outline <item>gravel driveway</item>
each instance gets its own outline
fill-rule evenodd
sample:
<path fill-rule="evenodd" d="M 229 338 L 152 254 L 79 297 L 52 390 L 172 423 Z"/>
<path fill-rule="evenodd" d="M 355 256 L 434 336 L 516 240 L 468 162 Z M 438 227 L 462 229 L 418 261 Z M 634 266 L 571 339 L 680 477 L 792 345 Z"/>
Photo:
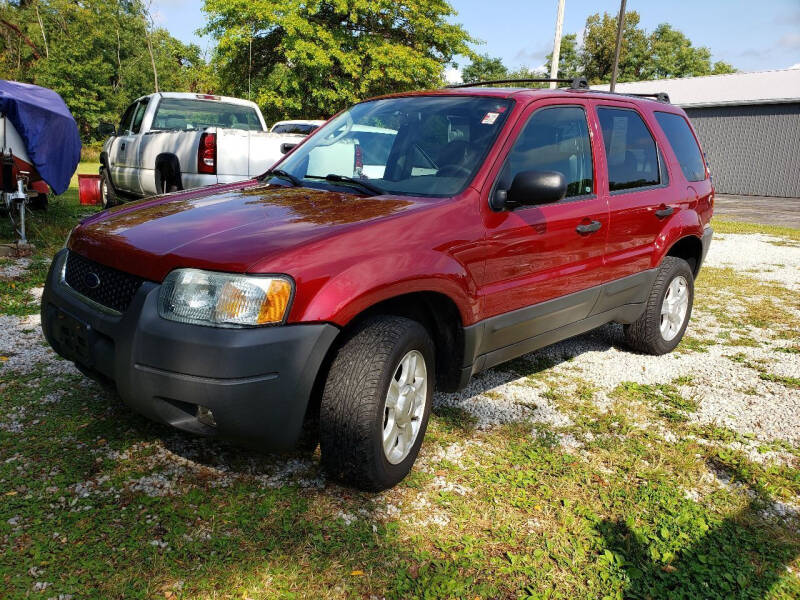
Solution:
<path fill-rule="evenodd" d="M 570 413 L 559 408 L 547 391 L 555 385 L 570 391 L 582 385 L 593 388 L 593 400 L 600 408 L 613 402 L 614 391 L 622 384 L 632 382 L 646 386 L 674 384 L 683 396 L 693 399 L 699 407 L 689 417 L 699 423 L 721 425 L 758 440 L 781 440 L 793 444 L 800 444 L 800 389 L 784 384 L 800 378 L 800 356 L 797 352 L 798 340 L 780 329 L 735 323 L 735 316 L 762 299 L 730 295 L 725 304 L 734 322 L 720 322 L 719 314 L 699 301 L 705 283 L 701 273 L 695 310 L 686 336 L 698 339 L 698 348 L 689 347 L 659 358 L 629 352 L 621 342 L 622 332 L 619 325 L 608 325 L 588 334 L 567 340 L 523 357 L 522 363 L 529 372 L 522 374 L 514 367 L 519 361 L 490 370 L 474 378 L 468 388 L 456 394 L 436 394 L 435 406 L 462 409 L 475 417 L 479 430 L 514 421 L 534 421 L 560 428 L 571 423 Z M 750 279 L 775 285 L 789 292 L 789 299 L 782 308 L 800 321 L 800 243 L 766 235 L 728 234 L 715 236 L 705 264 L 706 271 L 732 269 Z M 56 357 L 41 337 L 39 315 L 20 317 L 0 315 L 0 369 L 26 372 L 40 365 L 52 376 L 76 372 L 73 365 Z M 1 267 L 0 277 L 24 277 L 26 261 Z M 0 429 L 14 429 L 14 418 L 0 416 Z M 746 339 L 748 344 L 736 346 L 736 339 Z M 729 292 L 718 290 L 722 297 Z"/>

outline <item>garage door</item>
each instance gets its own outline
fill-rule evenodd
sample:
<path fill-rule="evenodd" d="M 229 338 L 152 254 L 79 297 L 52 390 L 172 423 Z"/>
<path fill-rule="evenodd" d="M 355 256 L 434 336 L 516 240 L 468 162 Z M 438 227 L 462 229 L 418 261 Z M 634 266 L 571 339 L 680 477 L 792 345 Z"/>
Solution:
<path fill-rule="evenodd" d="M 698 133 L 709 161 L 716 189 L 720 193 L 788 197 L 800 197 L 800 103 L 700 108 L 685 109 Z"/>

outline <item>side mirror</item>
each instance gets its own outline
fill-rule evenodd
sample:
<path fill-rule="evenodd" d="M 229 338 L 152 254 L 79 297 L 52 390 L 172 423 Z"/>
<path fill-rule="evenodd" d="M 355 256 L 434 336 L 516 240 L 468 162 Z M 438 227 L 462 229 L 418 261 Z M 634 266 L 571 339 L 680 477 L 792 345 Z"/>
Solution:
<path fill-rule="evenodd" d="M 98 133 L 100 137 L 108 137 L 116 135 L 116 130 L 115 126 L 111 123 L 107 122 L 100 122 L 97 129 Z"/>
<path fill-rule="evenodd" d="M 566 196 L 567 188 L 566 180 L 563 174 L 557 171 L 538 171 L 530 170 L 517 173 L 509 189 L 496 189 L 491 199 L 491 208 L 495 211 L 511 210 L 518 206 L 523 206 L 547 204 L 560 201 Z"/>
<path fill-rule="evenodd" d="M 285 142 L 280 145 L 280 151 L 282 154 L 286 154 L 296 147 L 299 143 L 295 143 Z"/>

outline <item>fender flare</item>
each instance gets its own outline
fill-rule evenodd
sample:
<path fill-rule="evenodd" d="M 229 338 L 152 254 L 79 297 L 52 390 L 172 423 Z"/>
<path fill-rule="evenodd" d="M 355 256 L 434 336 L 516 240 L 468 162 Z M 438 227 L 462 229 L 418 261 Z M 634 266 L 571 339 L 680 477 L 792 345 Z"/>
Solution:
<path fill-rule="evenodd" d="M 425 260 L 416 255 L 392 253 L 384 256 L 370 256 L 340 272 L 326 281 L 318 288 L 304 305 L 291 307 L 290 321 L 331 322 L 344 327 L 360 314 L 379 303 L 397 297 L 419 292 L 433 292 L 447 297 L 455 304 L 464 325 L 475 322 L 478 312 L 477 285 L 470 277 L 463 265 L 445 254 L 438 254 Z M 387 274 L 379 279 L 374 278 L 376 274 Z"/>
<path fill-rule="evenodd" d="M 161 167 L 166 165 L 169 169 L 172 175 L 177 179 L 176 183 L 178 190 L 183 190 L 180 162 L 177 156 L 172 153 L 161 153 L 155 157 L 154 172 L 154 177 L 156 177 L 156 184 L 158 183 L 158 179 Z"/>
<path fill-rule="evenodd" d="M 675 244 L 688 237 L 695 237 L 699 243 L 701 243 L 704 231 L 704 227 L 697 213 L 691 210 L 682 210 L 672 218 L 656 239 L 652 256 L 652 268 L 658 267 Z"/>

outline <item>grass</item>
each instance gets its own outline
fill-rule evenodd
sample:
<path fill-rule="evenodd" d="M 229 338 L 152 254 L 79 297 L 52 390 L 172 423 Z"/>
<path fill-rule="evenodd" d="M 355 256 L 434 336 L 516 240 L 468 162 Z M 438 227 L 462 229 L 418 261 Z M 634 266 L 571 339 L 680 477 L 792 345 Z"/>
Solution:
<path fill-rule="evenodd" d="M 547 389 L 540 396 L 570 418 L 562 426 L 520 422 L 479 430 L 474 416 L 459 407 L 435 409 L 419 464 L 398 488 L 376 496 L 340 487 L 321 478 L 316 455 L 267 456 L 175 432 L 133 414 L 115 394 L 74 373 L 54 373 L 44 364 L 27 373 L 10 372 L 0 363 L 0 584 L 3 598 L 48 598 L 70 593 L 75 598 L 185 599 L 400 598 L 406 599 L 705 598 L 787 599 L 800 597 L 800 519 L 769 516 L 776 501 L 792 501 L 800 495 L 800 448 L 788 442 L 767 444 L 717 424 L 700 425 L 692 420 L 700 402 L 691 391 L 703 375 L 684 375 L 661 385 L 624 381 L 606 394 L 597 382 L 583 380 L 566 361 L 536 353 L 503 366 L 521 388 Z M 752 338 L 741 330 L 759 323 L 787 332 L 796 327 L 781 308 L 795 297 L 786 290 L 730 272 L 705 268 L 698 289 L 698 308 L 728 316 L 720 343 Z M 32 237 L 38 247 L 27 277 L 0 283 L 0 315 L 24 315 L 38 310 L 28 291 L 42 282 L 47 262 L 78 218 L 97 209 L 78 206 L 75 188 L 33 219 Z M 772 305 L 727 315 L 725 298 L 740 301 L 773 297 Z M 704 361 L 713 342 L 701 334 L 684 340 L 684 350 Z M 743 349 L 731 351 L 730 359 L 771 377 L 767 365 L 751 360 Z M 753 461 L 745 446 L 789 456 L 783 463 Z M 796 343 L 783 351 L 797 353 Z"/>
<path fill-rule="evenodd" d="M 800 229 L 790 227 L 760 224 L 740 221 L 722 220 L 714 218 L 711 223 L 716 234 L 761 234 L 774 236 L 784 238 L 783 242 L 789 246 L 793 242 L 800 241 Z"/>

